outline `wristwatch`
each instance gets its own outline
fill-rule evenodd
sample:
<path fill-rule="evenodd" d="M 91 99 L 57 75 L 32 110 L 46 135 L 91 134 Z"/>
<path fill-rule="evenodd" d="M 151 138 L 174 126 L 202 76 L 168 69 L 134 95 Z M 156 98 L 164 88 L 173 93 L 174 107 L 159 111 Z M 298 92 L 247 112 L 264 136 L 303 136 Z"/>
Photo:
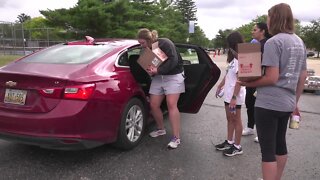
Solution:
<path fill-rule="evenodd" d="M 236 100 L 237 97 L 234 95 L 233 94 L 232 99 Z"/>

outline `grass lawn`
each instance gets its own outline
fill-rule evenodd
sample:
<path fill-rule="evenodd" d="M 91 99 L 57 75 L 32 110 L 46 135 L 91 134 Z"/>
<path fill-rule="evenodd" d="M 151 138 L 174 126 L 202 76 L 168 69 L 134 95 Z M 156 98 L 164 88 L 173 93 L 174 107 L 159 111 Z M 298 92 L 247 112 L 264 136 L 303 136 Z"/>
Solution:
<path fill-rule="evenodd" d="M 22 56 L 16 55 L 0 55 L 0 67 L 6 65 L 8 63 L 21 57 Z"/>

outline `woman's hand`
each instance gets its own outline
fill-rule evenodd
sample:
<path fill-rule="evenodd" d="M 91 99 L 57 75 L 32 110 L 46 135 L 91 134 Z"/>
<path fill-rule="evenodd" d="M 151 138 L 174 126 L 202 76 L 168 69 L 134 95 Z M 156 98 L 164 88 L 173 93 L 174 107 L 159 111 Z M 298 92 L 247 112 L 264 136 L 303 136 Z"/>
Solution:
<path fill-rule="evenodd" d="M 236 112 L 236 99 L 231 99 L 229 106 L 229 109 L 232 114 L 235 114 Z"/>
<path fill-rule="evenodd" d="M 157 74 L 157 68 L 150 65 L 149 66 L 147 69 L 147 71 L 151 76 Z"/>
<path fill-rule="evenodd" d="M 237 83 L 239 83 L 240 86 L 247 86 L 247 82 L 242 81 L 238 80 Z"/>
<path fill-rule="evenodd" d="M 251 87 L 271 86 L 276 84 L 278 82 L 279 76 L 279 68 L 277 67 L 276 67 L 269 66 L 265 67 L 265 74 L 262 76 L 254 80 L 246 82 L 238 80 L 237 83 L 238 83 L 242 86 Z"/>
<path fill-rule="evenodd" d="M 292 115 L 296 115 L 300 116 L 300 111 L 297 105 L 295 109 L 292 113 Z"/>
<path fill-rule="evenodd" d="M 218 97 L 218 96 L 221 91 L 223 87 L 223 86 L 220 85 L 222 84 L 219 84 L 216 91 L 215 96 L 217 99 Z"/>

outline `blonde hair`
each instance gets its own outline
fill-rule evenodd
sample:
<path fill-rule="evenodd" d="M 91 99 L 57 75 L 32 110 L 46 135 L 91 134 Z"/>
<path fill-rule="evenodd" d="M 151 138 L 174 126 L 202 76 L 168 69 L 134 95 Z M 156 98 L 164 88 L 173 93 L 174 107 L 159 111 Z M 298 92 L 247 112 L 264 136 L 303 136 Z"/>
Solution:
<path fill-rule="evenodd" d="M 269 33 L 273 35 L 275 35 L 279 33 L 287 33 L 291 34 L 294 33 L 294 20 L 291 8 L 288 4 L 282 3 L 281 3 L 272 7 L 268 10 L 269 22 Z"/>
<path fill-rule="evenodd" d="M 150 31 L 150 30 L 146 28 L 143 28 L 139 30 L 137 36 L 138 39 L 143 39 L 151 43 L 155 42 L 156 40 L 157 42 L 158 36 L 158 32 L 155 30 Z"/>

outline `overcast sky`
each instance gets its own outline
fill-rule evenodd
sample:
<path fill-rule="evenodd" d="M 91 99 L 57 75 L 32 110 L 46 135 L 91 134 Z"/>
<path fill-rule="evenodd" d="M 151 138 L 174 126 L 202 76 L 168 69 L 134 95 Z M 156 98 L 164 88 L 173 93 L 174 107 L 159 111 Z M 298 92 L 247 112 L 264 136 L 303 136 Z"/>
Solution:
<path fill-rule="evenodd" d="M 197 6 L 197 12 L 198 24 L 204 31 L 207 37 L 210 39 L 214 38 L 219 29 L 235 28 L 250 22 L 258 16 L 266 14 L 268 9 L 274 5 L 283 2 L 288 3 L 291 7 L 295 18 L 299 19 L 302 23 L 304 25 L 312 20 L 320 18 L 320 0 L 194 0 Z M 40 16 L 39 10 L 44 10 L 49 9 L 53 10 L 59 8 L 69 8 L 74 6 L 78 0 L 0 0 L 0 21 L 8 21 L 13 22 L 17 20 L 17 16 L 22 13 L 29 15 L 33 18 L 34 17 Z"/>

